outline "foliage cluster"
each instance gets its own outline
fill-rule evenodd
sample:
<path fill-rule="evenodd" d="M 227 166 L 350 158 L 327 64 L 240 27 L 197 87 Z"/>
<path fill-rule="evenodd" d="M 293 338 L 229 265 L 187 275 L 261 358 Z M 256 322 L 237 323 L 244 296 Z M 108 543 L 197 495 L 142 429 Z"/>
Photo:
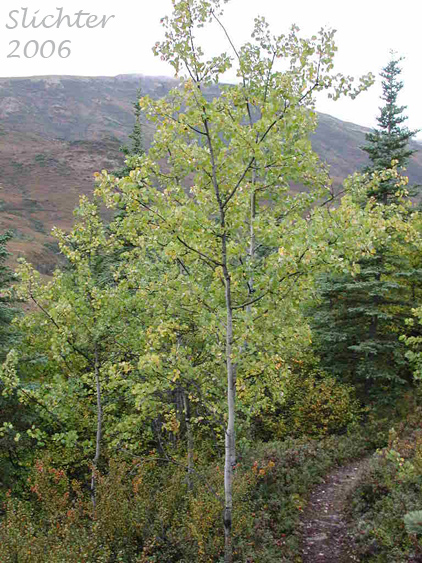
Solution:
<path fill-rule="evenodd" d="M 355 395 L 355 391 L 353 387 L 344 383 L 318 369 L 306 367 L 292 370 L 283 388 L 282 396 L 278 398 L 274 397 L 273 409 L 256 417 L 252 421 L 251 434 L 262 439 L 284 439 L 289 436 L 294 437 L 306 436 L 315 438 L 345 431 L 348 426 L 358 422 L 362 416 L 361 406 Z"/>
<path fill-rule="evenodd" d="M 419 306 L 412 309 L 412 317 L 406 319 L 408 329 L 406 334 L 402 335 L 401 340 L 405 343 L 408 348 L 406 355 L 413 369 L 413 376 L 416 381 L 420 382 L 422 379 L 422 336 L 421 332 L 422 322 L 422 306 Z"/>

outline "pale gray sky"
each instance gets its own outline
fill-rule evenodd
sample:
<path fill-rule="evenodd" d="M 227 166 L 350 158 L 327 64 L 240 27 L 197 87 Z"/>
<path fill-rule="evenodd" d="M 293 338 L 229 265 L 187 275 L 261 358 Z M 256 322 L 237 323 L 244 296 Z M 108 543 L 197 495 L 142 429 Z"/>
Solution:
<path fill-rule="evenodd" d="M 2 60 L 0 75 L 4 77 L 56 74 L 64 75 L 109 76 L 130 73 L 173 76 L 172 69 L 152 55 L 152 44 L 163 37 L 159 18 L 171 12 L 171 0 L 140 0 L 136 2 L 109 0 L 85 0 L 80 4 L 74 0 L 2 0 L 0 8 L 0 56 Z M 254 16 L 265 15 L 276 33 L 286 32 L 292 23 L 298 24 L 304 34 L 312 35 L 323 26 L 335 27 L 338 49 L 336 70 L 357 76 L 371 71 L 376 75 L 388 61 L 390 48 L 405 56 L 402 76 L 405 86 L 401 93 L 400 104 L 407 105 L 408 127 L 422 129 L 421 68 L 422 43 L 420 34 L 422 4 L 416 0 L 355 0 L 351 3 L 337 0 L 302 0 L 296 3 L 279 0 L 231 0 L 227 6 L 224 21 L 238 44 L 249 38 Z M 374 125 L 380 103 L 379 97 L 381 90 L 379 82 L 355 101 L 332 102 L 324 99 L 319 100 L 318 110 L 369 127 Z M 64 24 L 59 28 L 23 28 L 23 15 L 25 6 L 28 24 L 34 16 L 36 25 L 46 16 L 54 14 L 57 20 L 58 8 L 63 8 L 62 14 L 71 16 L 71 21 L 75 22 L 75 13 L 80 11 L 101 17 L 116 16 L 109 19 L 104 28 L 68 27 Z M 31 58 L 24 57 L 24 46 L 30 41 L 26 52 L 30 56 L 34 53 L 35 41 L 44 46 L 43 54 L 49 56 L 54 40 L 57 52 L 49 58 L 42 58 L 39 54 Z M 213 35 L 204 39 L 213 48 L 226 48 L 223 38 Z M 58 58 L 57 49 L 64 40 L 63 48 L 69 47 L 71 52 L 68 58 Z M 13 53 L 21 58 L 7 58 L 17 45 L 14 40 L 20 41 L 20 47 Z M 86 23 L 88 17 L 82 16 L 79 21 L 81 25 Z M 51 18 L 45 21 L 50 25 L 55 20 Z M 96 23 L 92 17 L 90 24 Z M 14 9 L 13 18 L 9 15 Z"/>

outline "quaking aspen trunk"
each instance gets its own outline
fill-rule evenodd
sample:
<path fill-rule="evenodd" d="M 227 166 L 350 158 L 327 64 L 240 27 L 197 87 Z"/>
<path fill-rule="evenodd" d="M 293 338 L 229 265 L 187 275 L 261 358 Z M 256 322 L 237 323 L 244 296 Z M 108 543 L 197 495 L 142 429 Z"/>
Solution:
<path fill-rule="evenodd" d="M 226 338 L 227 387 L 228 418 L 225 439 L 225 458 L 224 481 L 225 498 L 224 521 L 225 543 L 225 563 L 232 563 L 233 558 L 232 547 L 232 520 L 233 498 L 232 490 L 233 488 L 233 470 L 236 462 L 235 441 L 235 376 L 232 358 L 233 336 L 233 313 L 231 299 L 231 282 L 227 267 L 224 267 L 225 288 L 225 292 L 227 315 Z"/>
<path fill-rule="evenodd" d="M 98 349 L 97 343 L 95 343 L 94 353 L 95 355 L 94 371 L 95 377 L 97 401 L 97 422 L 96 445 L 96 449 L 93 464 L 91 482 L 91 494 L 94 510 L 96 506 L 96 472 L 101 453 L 102 424 L 102 408 L 101 387 L 99 370 L 100 372 Z"/>
<path fill-rule="evenodd" d="M 191 424 L 191 420 L 190 405 L 189 399 L 185 391 L 183 391 L 184 412 L 185 418 L 186 433 L 187 441 L 187 482 L 188 490 L 191 491 L 193 490 L 193 483 L 192 479 L 193 469 L 193 464 L 194 442 Z"/>
<path fill-rule="evenodd" d="M 221 242 L 221 265 L 223 273 L 225 293 L 226 319 L 226 341 L 225 352 L 227 376 L 227 399 L 228 415 L 225 439 L 225 457 L 224 480 L 225 501 L 223 517 L 225 542 L 224 563 L 233 563 L 232 534 L 233 486 L 233 472 L 236 461 L 235 442 L 235 406 L 236 384 L 235 367 L 233 363 L 233 310 L 231 288 L 231 279 L 228 264 L 228 259 L 225 205 L 223 203 L 217 178 L 217 169 L 215 160 L 214 149 L 211 137 L 209 124 L 206 115 L 206 108 L 203 106 L 204 118 L 203 123 L 211 160 L 212 172 L 212 182 L 217 203 L 219 210 L 221 234 L 218 238 Z"/>

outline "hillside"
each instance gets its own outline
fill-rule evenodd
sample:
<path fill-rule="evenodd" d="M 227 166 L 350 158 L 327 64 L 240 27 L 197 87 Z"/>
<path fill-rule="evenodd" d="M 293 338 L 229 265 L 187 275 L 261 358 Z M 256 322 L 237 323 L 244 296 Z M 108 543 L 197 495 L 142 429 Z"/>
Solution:
<path fill-rule="evenodd" d="M 122 164 L 123 158 L 119 148 L 131 131 L 133 124 L 133 103 L 136 97 L 137 88 L 141 85 L 144 93 L 156 98 L 165 95 L 176 81 L 165 77 L 147 77 L 139 75 L 123 75 L 115 77 L 66 77 L 54 76 L 23 78 L 0 78 L 0 204 L 2 209 L 0 229 L 13 228 L 16 237 L 9 245 L 16 256 L 23 255 L 35 263 L 42 272 L 49 272 L 56 262 L 54 242 L 48 234 L 53 224 L 66 229 L 72 224 L 72 212 L 78 200 L 78 194 L 92 192 L 94 172 L 103 168 L 112 169 Z M 367 163 L 366 154 L 358 147 L 364 143 L 365 128 L 320 113 L 318 128 L 312 140 L 314 148 L 323 160 L 331 166 L 331 174 L 337 185 L 347 175 L 363 167 Z M 413 157 L 408 172 L 412 183 L 422 183 L 422 150 Z M 147 125 L 144 130 L 147 145 L 152 137 L 152 130 Z M 218 93 L 216 88 L 209 93 L 210 97 Z"/>
<path fill-rule="evenodd" d="M 49 273 L 57 262 L 57 247 L 49 232 L 54 225 L 69 230 L 73 220 L 73 210 L 77 204 L 79 195 L 91 193 L 93 188 L 93 173 L 104 168 L 113 169 L 121 164 L 120 143 L 115 139 L 72 141 L 61 141 L 39 135 L 14 131 L 5 131 L 3 128 L 0 132 L 0 199 L 1 219 L 0 230 L 12 229 L 14 236 L 8 246 L 15 257 L 24 256 L 36 265 L 41 272 Z"/>

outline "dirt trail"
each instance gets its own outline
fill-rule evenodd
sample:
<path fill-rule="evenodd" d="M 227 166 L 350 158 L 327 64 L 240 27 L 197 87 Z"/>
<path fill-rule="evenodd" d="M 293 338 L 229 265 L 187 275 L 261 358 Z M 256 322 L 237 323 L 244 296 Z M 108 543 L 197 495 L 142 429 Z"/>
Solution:
<path fill-rule="evenodd" d="M 347 513 L 346 508 L 348 495 L 358 483 L 358 479 L 370 461 L 366 458 L 342 467 L 329 474 L 325 479 L 324 483 L 318 486 L 312 493 L 301 520 L 302 534 L 302 563 L 350 563 L 359 561 L 358 557 L 353 554 L 353 542 L 348 533 Z"/>

